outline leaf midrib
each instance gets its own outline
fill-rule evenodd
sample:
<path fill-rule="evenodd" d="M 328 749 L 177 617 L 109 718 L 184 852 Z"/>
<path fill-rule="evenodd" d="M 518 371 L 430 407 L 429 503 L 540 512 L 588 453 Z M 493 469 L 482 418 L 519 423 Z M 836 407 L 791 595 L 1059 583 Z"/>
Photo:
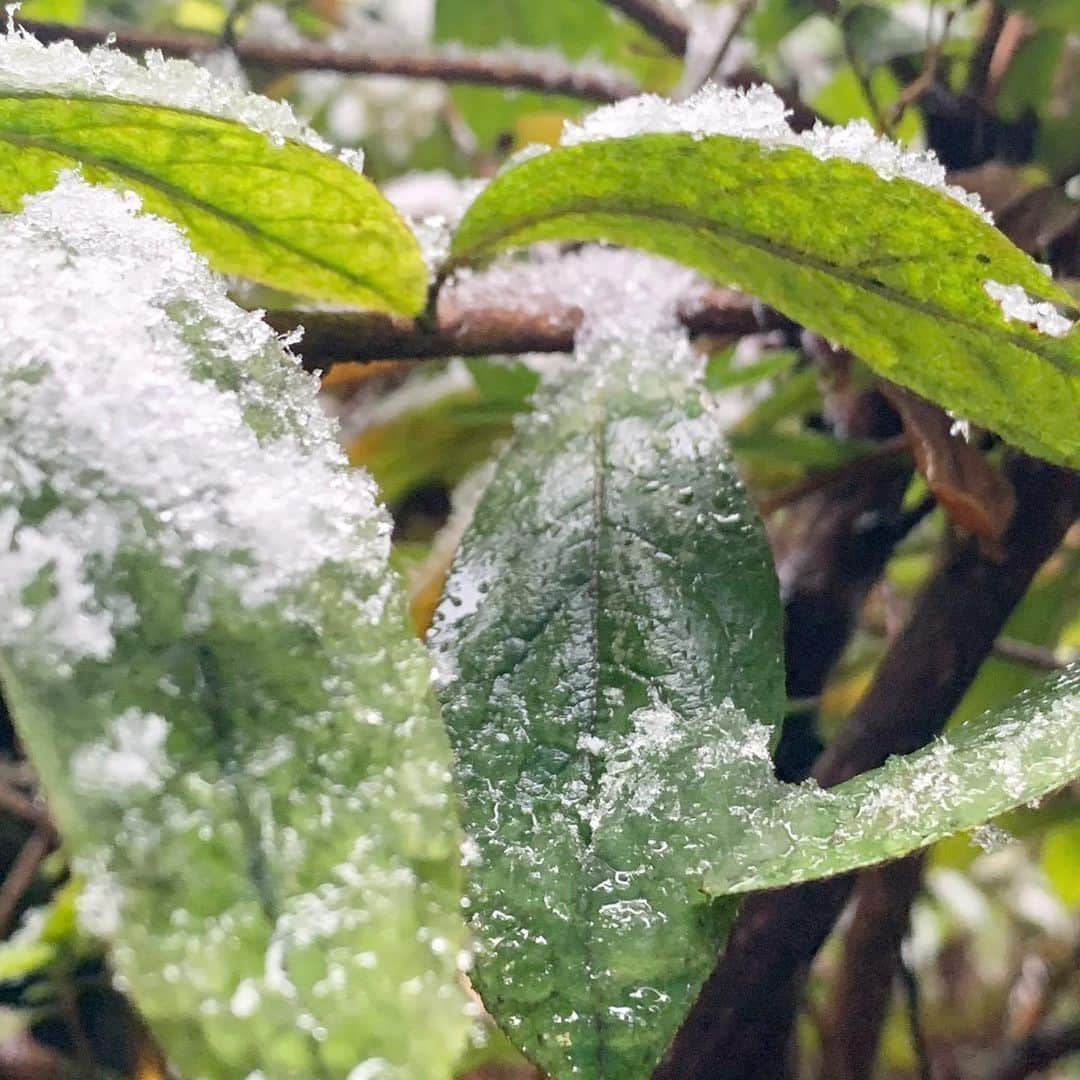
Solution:
<path fill-rule="evenodd" d="M 646 207 L 629 207 L 617 200 L 598 196 L 579 199 L 554 211 L 542 211 L 516 216 L 512 224 L 485 234 L 481 240 L 452 255 L 442 272 L 444 278 L 456 269 L 488 259 L 506 244 L 513 247 L 513 237 L 534 227 L 569 217 L 594 213 L 670 224 L 694 231 L 715 233 L 724 238 L 787 261 L 796 266 L 828 275 L 881 298 L 929 317 L 979 335 L 988 336 L 1040 357 L 1068 378 L 1080 377 L 1080 365 L 1073 365 L 1061 357 L 1050 343 L 1013 332 L 1007 326 L 993 327 L 964 317 L 953 310 L 868 278 L 828 260 L 703 215 L 675 207 L 653 204 Z"/>
<path fill-rule="evenodd" d="M 0 141 L 22 148 L 40 149 L 114 173 L 160 191 L 180 204 L 189 206 L 222 220 L 270 247 L 277 247 L 295 256 L 337 275 L 350 285 L 362 288 L 383 300 L 395 310 L 402 310 L 400 305 L 373 284 L 370 278 L 354 273 L 326 258 L 319 252 L 312 252 L 296 245 L 261 228 L 252 221 L 219 207 L 127 162 L 73 148 L 64 142 L 46 137 L 19 135 L 0 127 Z"/>

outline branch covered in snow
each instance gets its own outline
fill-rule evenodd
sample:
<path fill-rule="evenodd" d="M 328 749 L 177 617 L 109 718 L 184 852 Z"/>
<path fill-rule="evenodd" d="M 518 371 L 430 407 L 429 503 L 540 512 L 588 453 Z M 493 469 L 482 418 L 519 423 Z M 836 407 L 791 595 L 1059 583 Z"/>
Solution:
<path fill-rule="evenodd" d="M 260 41 L 238 41 L 233 49 L 239 60 L 277 73 L 321 70 L 353 75 L 385 75 L 521 89 L 565 95 L 603 103 L 619 101 L 640 92 L 633 82 L 623 74 L 595 65 L 569 65 L 545 54 L 541 57 L 524 50 L 473 52 L 451 47 L 437 52 L 356 52 L 315 44 L 283 46 Z M 130 53 L 156 49 L 168 57 L 195 57 L 215 50 L 218 41 L 206 36 L 137 29 L 104 30 L 21 18 L 19 24 L 45 44 L 68 39 L 83 48 L 110 43 Z"/>
<path fill-rule="evenodd" d="M 485 306 L 461 306 L 451 301 L 441 303 L 437 320 L 432 326 L 379 313 L 282 310 L 269 312 L 266 319 L 276 331 L 287 334 L 303 326 L 303 339 L 293 347 L 307 370 L 322 371 L 344 361 L 361 362 L 385 359 L 429 359 L 454 356 L 503 355 L 570 352 L 583 316 L 579 307 L 554 305 L 549 308 L 522 310 L 510 303 Z M 759 319 L 749 298 L 719 288 L 682 305 L 679 318 L 692 336 L 736 337 L 777 326 L 776 318 L 767 312 Z"/>

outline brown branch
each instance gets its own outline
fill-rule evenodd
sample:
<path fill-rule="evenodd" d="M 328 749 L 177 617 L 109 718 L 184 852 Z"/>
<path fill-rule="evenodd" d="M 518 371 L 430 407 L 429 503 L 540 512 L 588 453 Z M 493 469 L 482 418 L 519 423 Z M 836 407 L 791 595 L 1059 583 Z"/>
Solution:
<path fill-rule="evenodd" d="M 304 337 L 294 349 L 302 358 L 305 369 L 319 372 L 344 361 L 361 362 L 389 359 L 420 359 L 477 355 L 567 352 L 573 349 L 574 336 L 583 319 L 581 308 L 569 306 L 541 310 L 506 307 L 461 308 L 453 302 L 452 295 L 440 300 L 438 315 L 433 325 L 377 313 L 355 312 L 269 311 L 267 321 L 279 333 L 288 333 L 303 325 Z M 685 305 L 679 318 L 694 336 L 736 337 L 769 328 L 777 319 L 768 313 L 762 319 L 755 315 L 751 299 L 728 290 L 715 289 Z"/>
<path fill-rule="evenodd" d="M 0 886 L 0 936 L 6 936 L 20 904 L 32 884 L 42 862 L 53 847 L 53 836 L 47 831 L 39 829 L 32 832 L 23 845 Z"/>
<path fill-rule="evenodd" d="M 315 44 L 288 46 L 240 40 L 233 47 L 238 60 L 276 73 L 322 70 L 354 75 L 389 75 L 528 90 L 576 97 L 600 103 L 610 103 L 640 93 L 640 87 L 622 76 L 568 66 L 562 68 L 502 59 L 495 54 L 419 53 L 357 53 Z M 82 49 L 111 42 L 122 51 L 140 53 L 153 48 L 170 57 L 194 57 L 214 50 L 220 43 L 213 37 L 132 28 L 115 30 L 67 25 L 22 18 L 19 23 L 44 43 L 71 40 Z"/>
<path fill-rule="evenodd" d="M 661 0 L 603 0 L 608 6 L 620 12 L 643 29 L 651 36 L 666 46 L 670 51 L 679 56 L 685 55 L 689 39 L 689 27 L 682 17 Z"/>
<path fill-rule="evenodd" d="M 1010 1049 L 1004 1059 L 990 1075 L 989 1080 L 1021 1080 L 1046 1070 L 1063 1058 L 1080 1053 L 1080 1025 L 1054 1025 L 1033 1033 Z"/>
<path fill-rule="evenodd" d="M 1009 14 L 1003 3 L 994 2 L 989 8 L 984 29 L 971 57 L 965 92 L 971 97 L 981 101 L 984 97 L 988 84 L 992 59 Z"/>
<path fill-rule="evenodd" d="M 799 483 L 772 493 L 758 501 L 758 510 L 764 516 L 768 516 L 785 507 L 802 500 L 811 494 L 858 476 L 886 470 L 894 471 L 905 468 L 905 463 L 898 461 L 910 448 L 909 438 L 904 434 L 899 434 L 885 440 L 864 455 L 831 469 L 814 472 Z"/>
<path fill-rule="evenodd" d="M 924 854 L 920 853 L 861 873 L 858 880 L 851 923 L 845 935 L 842 959 L 833 990 L 832 1005 L 826 1019 L 826 1046 L 821 1076 L 836 1080 L 861 1080 L 872 1075 L 882 1027 L 892 998 L 897 973 L 901 967 L 901 946 L 908 929 L 911 905 L 921 888 Z"/>
<path fill-rule="evenodd" d="M 1080 475 L 1017 454 L 1010 459 L 1008 473 L 1017 491 L 1018 513 L 1002 539 L 999 561 L 986 558 L 973 541 L 956 550 L 927 584 L 916 603 L 910 621 L 886 653 L 869 688 L 840 734 L 820 757 L 812 773 L 826 787 L 883 764 L 888 755 L 908 753 L 926 744 L 939 732 L 973 680 L 1008 617 L 1044 561 L 1051 555 L 1080 511 Z M 653 1080 L 752 1080 L 776 1075 L 776 1057 L 789 1045 L 794 1007 L 805 973 L 850 895 L 854 880 L 850 875 L 753 896 L 745 902 L 729 939 L 728 947 L 687 1018 Z"/>

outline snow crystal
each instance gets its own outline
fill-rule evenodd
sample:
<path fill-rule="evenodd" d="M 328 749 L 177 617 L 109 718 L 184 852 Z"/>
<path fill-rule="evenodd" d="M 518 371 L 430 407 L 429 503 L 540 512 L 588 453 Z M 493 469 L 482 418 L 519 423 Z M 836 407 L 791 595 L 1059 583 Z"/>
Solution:
<path fill-rule="evenodd" d="M 169 725 L 163 717 L 130 707 L 113 720 L 106 741 L 84 745 L 77 753 L 72 762 L 73 778 L 76 786 L 84 791 L 99 792 L 122 800 L 128 798 L 133 791 L 157 792 L 171 773 L 165 748 Z"/>
<path fill-rule="evenodd" d="M 382 1058 L 371 1058 L 356 1066 L 349 1072 L 347 1080 L 381 1080 L 391 1075 L 392 1070 L 389 1062 Z"/>
<path fill-rule="evenodd" d="M 769 86 L 756 86 L 746 89 L 723 87 L 715 83 L 708 83 L 685 101 L 675 102 L 655 94 L 644 94 L 595 110 L 579 123 L 566 123 L 561 141 L 564 146 L 599 140 L 630 137 L 647 133 L 688 133 L 699 139 L 713 135 L 723 135 L 756 139 L 779 144 L 790 142 L 796 138 L 787 121 L 788 109 Z"/>
<path fill-rule="evenodd" d="M 1073 329 L 1075 322 L 1062 315 L 1051 303 L 1032 299 L 1020 285 L 1006 285 L 993 280 L 988 280 L 983 283 L 984 291 L 1001 306 L 1002 313 L 1007 320 L 1021 320 L 1039 332 L 1055 337 L 1063 337 Z"/>
<path fill-rule="evenodd" d="M 934 153 L 910 151 L 876 134 L 868 122 L 862 118 L 837 127 L 818 122 L 811 131 L 795 133 L 787 122 L 788 110 L 770 86 L 760 85 L 746 89 L 725 87 L 711 82 L 685 101 L 673 103 L 657 95 L 645 94 L 598 109 L 578 124 L 568 123 L 563 132 L 562 145 L 576 145 L 585 142 L 628 137 L 648 133 L 686 133 L 697 139 L 718 135 L 752 139 L 773 147 L 801 147 L 822 160 L 841 158 L 868 165 L 887 181 L 901 176 L 933 189 L 968 207 L 986 221 L 993 222 L 978 196 L 946 181 L 946 171 Z"/>
<path fill-rule="evenodd" d="M 577 338 L 580 345 L 592 333 L 602 332 L 616 336 L 623 342 L 635 341 L 639 335 L 657 327 L 676 328 L 680 306 L 691 305 L 708 291 L 708 284 L 696 272 L 666 259 L 631 250 L 592 245 L 565 254 L 555 245 L 536 245 L 526 258 L 506 257 L 481 270 L 459 270 L 447 290 L 446 303 L 463 311 L 505 307 L 509 296 L 515 309 L 528 316 L 552 313 L 558 320 L 567 309 L 579 309 L 584 317 Z"/>
<path fill-rule="evenodd" d="M 401 214 L 414 219 L 421 220 L 435 217 L 445 219 L 451 227 L 456 227 L 471 203 L 487 184 L 486 180 L 456 178 L 446 170 L 410 172 L 387 182 L 382 189 L 383 194 Z"/>
<path fill-rule="evenodd" d="M 0 469 L 7 503 L 29 503 L 57 490 L 65 504 L 39 521 L 0 516 L 4 555 L 0 593 L 9 616 L 0 635 L 3 644 L 48 640 L 71 658 L 108 655 L 111 625 L 123 625 L 131 612 L 93 597 L 93 566 L 109 562 L 126 539 L 150 535 L 174 564 L 194 549 L 223 562 L 221 572 L 248 605 L 266 604 L 328 560 L 354 559 L 357 528 L 376 515 L 373 483 L 359 472 L 347 473 L 328 423 L 306 418 L 298 434 L 277 432 L 295 407 L 264 399 L 256 387 L 225 396 L 200 374 L 265 356 L 264 363 L 282 365 L 282 346 L 256 313 L 243 312 L 226 298 L 221 284 L 170 223 L 138 214 L 138 199 L 90 187 L 68 172 L 53 191 L 27 199 L 25 211 L 0 223 L 0 322 L 7 345 L 0 371 L 8 415 L 16 417 L 21 441 L 0 445 Z M 313 403 L 316 381 L 285 367 L 282 377 Z M 21 598 L 44 574 L 50 583 L 43 603 L 26 606 Z M 254 415 L 281 437 L 259 439 L 248 422 Z M 189 402 L 187 416 L 178 426 L 175 401 Z M 189 337 L 212 327 L 196 350 Z"/>
<path fill-rule="evenodd" d="M 144 65 L 111 47 L 99 46 L 85 53 L 68 40 L 44 45 L 29 33 L 11 25 L 6 35 L 0 36 L 0 87 L 8 91 L 57 95 L 91 95 L 121 101 L 150 104 L 232 120 L 268 136 L 275 144 L 290 139 L 324 152 L 332 152 L 332 146 L 296 116 L 289 104 L 247 92 L 233 80 L 219 79 L 207 69 L 187 60 L 165 58 L 156 50 L 147 51 Z M 345 161 L 354 168 L 362 164 L 353 152 Z"/>

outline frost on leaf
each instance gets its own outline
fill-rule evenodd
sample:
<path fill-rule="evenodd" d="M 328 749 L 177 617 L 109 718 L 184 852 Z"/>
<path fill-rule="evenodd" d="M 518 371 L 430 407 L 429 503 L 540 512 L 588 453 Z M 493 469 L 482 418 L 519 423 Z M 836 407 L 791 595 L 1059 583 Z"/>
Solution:
<path fill-rule="evenodd" d="M 1000 305 L 1003 316 L 1008 320 L 1019 320 L 1026 323 L 1038 332 L 1055 337 L 1063 337 L 1073 329 L 1075 322 L 1062 315 L 1052 303 L 1032 299 L 1023 287 L 1016 285 L 1006 285 L 989 279 L 983 286 L 985 292 Z"/>
<path fill-rule="evenodd" d="M 0 667 L 5 691 L 86 886 L 78 907 L 85 928 L 110 938 L 116 970 L 185 1077 L 342 1077 L 384 1059 L 386 1077 L 445 1076 L 464 1038 L 468 1019 L 457 976 L 463 938 L 458 909 L 459 848 L 448 774 L 448 750 L 430 690 L 431 664 L 410 633 L 399 588 L 387 569 L 389 526 L 366 475 L 348 469 L 310 381 L 258 316 L 239 309 L 170 223 L 138 214 L 138 200 L 87 186 L 69 173 L 54 191 L 28 199 L 23 213 L 0 221 L 0 596 Z"/>
<path fill-rule="evenodd" d="M 998 709 L 971 720 L 914 754 L 890 758 L 884 766 L 825 791 L 811 783 L 795 786 L 772 784 L 761 792 L 757 807 L 746 815 L 747 832 L 739 843 L 720 853 L 706 879 L 706 889 L 717 895 L 774 887 L 840 873 L 899 856 L 963 830 L 978 827 L 998 815 L 1041 798 L 1080 776 L 1080 666 L 1074 665 Z"/>
<path fill-rule="evenodd" d="M 769 767 L 768 746 L 783 703 L 778 592 L 767 547 L 723 448 L 723 426 L 701 389 L 701 363 L 675 320 L 676 301 L 696 279 L 648 256 L 585 249 L 567 275 L 585 312 L 573 367 L 560 385 L 543 387 L 483 496 L 450 575 L 432 638 L 442 667 L 453 674 L 444 692 L 445 712 L 457 756 L 469 830 L 479 847 L 469 907 L 479 946 L 472 980 L 509 1035 L 553 1077 L 578 1075 L 612 1080 L 649 1075 L 698 991 L 726 934 L 729 906 L 710 903 L 699 887 L 712 854 L 742 833 L 742 821 L 716 815 L 714 807 L 745 802 Z M 548 262 L 548 290 L 559 291 L 556 268 Z M 619 269 L 621 280 L 587 270 Z M 472 288 L 499 287 L 476 279 Z"/>
<path fill-rule="evenodd" d="M 685 101 L 673 102 L 656 95 L 642 95 L 598 109 L 578 124 L 567 123 L 562 140 L 563 145 L 661 132 L 690 134 L 696 138 L 719 135 L 757 140 L 767 146 L 803 148 L 822 160 L 841 158 L 867 165 L 886 180 L 903 177 L 934 189 L 966 206 L 985 220 L 992 221 L 977 195 L 947 182 L 945 169 L 932 152 L 912 152 L 877 134 L 865 119 L 858 119 L 837 127 L 818 122 L 812 130 L 798 134 L 789 126 L 787 107 L 771 88 L 762 84 L 747 89 L 723 87 L 711 82 Z"/>

